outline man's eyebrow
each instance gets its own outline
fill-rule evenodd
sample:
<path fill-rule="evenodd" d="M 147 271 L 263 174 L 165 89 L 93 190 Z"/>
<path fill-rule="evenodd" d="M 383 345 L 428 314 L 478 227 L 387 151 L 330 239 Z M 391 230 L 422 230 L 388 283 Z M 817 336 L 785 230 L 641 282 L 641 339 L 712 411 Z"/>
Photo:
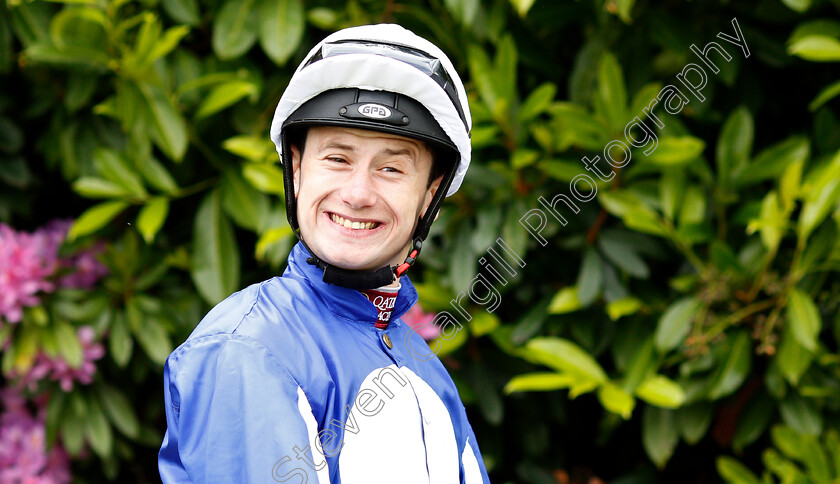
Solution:
<path fill-rule="evenodd" d="M 384 148 L 379 152 L 383 154 L 392 156 L 405 155 L 409 156 L 413 158 L 416 152 L 416 150 L 406 147 L 404 148 L 393 149 L 391 148 Z"/>
<path fill-rule="evenodd" d="M 347 151 L 355 152 L 356 150 L 355 146 L 347 144 L 342 143 L 339 141 L 332 140 L 328 140 L 320 146 L 320 150 L 335 149 Z"/>

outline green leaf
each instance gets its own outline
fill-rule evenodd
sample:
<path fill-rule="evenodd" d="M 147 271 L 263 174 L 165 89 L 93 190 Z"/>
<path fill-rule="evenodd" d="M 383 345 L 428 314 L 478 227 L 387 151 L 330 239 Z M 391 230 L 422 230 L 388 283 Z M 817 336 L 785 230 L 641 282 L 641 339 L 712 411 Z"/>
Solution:
<path fill-rule="evenodd" d="M 443 0 L 446 7 L 451 13 L 453 17 L 459 21 L 463 25 L 467 27 L 472 26 L 479 8 L 479 0 Z"/>
<path fill-rule="evenodd" d="M 284 65 L 296 50 L 303 36 L 305 25 L 304 7 L 301 0 L 260 0 L 258 8 L 260 16 L 259 23 L 259 40 L 263 50 L 274 63 L 280 66 Z"/>
<path fill-rule="evenodd" d="M 642 421 L 642 441 L 644 449 L 651 460 L 659 469 L 663 468 L 672 455 L 679 439 L 676 427 L 673 411 L 650 406 L 646 406 L 644 410 Z"/>
<path fill-rule="evenodd" d="M 111 201 L 96 205 L 86 210 L 74 223 L 69 232 L 67 237 L 68 241 L 72 241 L 79 237 L 93 233 L 103 227 L 108 223 L 128 206 L 128 202 L 118 201 Z"/>
<path fill-rule="evenodd" d="M 557 292 L 549 304 L 548 311 L 549 314 L 562 314 L 575 311 L 582 308 L 581 302 L 578 297 L 578 289 L 574 286 L 568 286 Z"/>
<path fill-rule="evenodd" d="M 108 341 L 109 353 L 116 364 L 121 368 L 125 368 L 131 358 L 133 347 L 133 340 L 130 335 L 125 318 L 125 316 L 122 312 L 118 312 L 111 326 Z"/>
<path fill-rule="evenodd" d="M 221 207 L 221 196 L 217 190 L 205 197 L 195 217 L 193 242 L 194 246 L 191 271 L 193 281 L 203 298 L 210 304 L 218 303 L 239 288 L 240 263 L 238 250 L 232 228 Z"/>
<path fill-rule="evenodd" d="M 596 108 L 612 131 L 618 133 L 622 131 L 626 122 L 627 95 L 621 68 L 616 58 L 612 53 L 605 51 L 601 56 L 598 69 L 598 88 L 596 100 Z"/>
<path fill-rule="evenodd" d="M 99 400 L 106 414 L 113 425 L 123 434 L 132 439 L 137 438 L 140 426 L 132 404 L 124 394 L 117 388 L 106 384 L 102 384 L 97 387 Z"/>
<path fill-rule="evenodd" d="M 261 235 L 256 244 L 255 253 L 257 259 L 261 260 L 265 258 L 266 252 L 270 247 L 284 240 L 294 239 L 294 233 L 289 225 L 270 229 Z"/>
<path fill-rule="evenodd" d="M 792 333 L 800 344 L 805 348 L 811 351 L 815 350 L 819 333 L 822 326 L 822 322 L 817 308 L 810 296 L 798 288 L 794 288 L 789 295 L 787 307 L 787 322 L 791 325 Z"/>
<path fill-rule="evenodd" d="M 564 339 L 552 337 L 539 337 L 531 340 L 525 345 L 529 357 L 538 362 L 558 371 L 571 373 L 598 383 L 606 381 L 607 377 L 604 371 L 595 359 L 587 352 L 572 342 Z"/>
<path fill-rule="evenodd" d="M 783 3 L 789 8 L 799 13 L 805 12 L 811 5 L 811 0 L 782 0 Z"/>
<path fill-rule="evenodd" d="M 686 395 L 680 385 L 664 376 L 659 375 L 655 375 L 642 382 L 635 390 L 635 395 L 647 402 L 653 405 L 664 408 L 678 408 L 686 401 Z"/>
<path fill-rule="evenodd" d="M 814 112 L 832 99 L 840 94 L 840 79 L 823 88 L 811 102 L 808 106 L 809 111 Z"/>
<path fill-rule="evenodd" d="M 716 400 L 729 395 L 737 389 L 748 375 L 751 368 L 752 356 L 752 348 L 750 336 L 745 332 L 739 332 L 734 338 L 730 348 L 725 354 L 725 359 L 719 367 L 712 380 L 708 394 L 709 399 Z"/>
<path fill-rule="evenodd" d="M 517 114 L 517 118 L 520 123 L 526 123 L 530 121 L 546 111 L 556 95 L 557 88 L 554 83 L 546 82 L 535 89 L 522 103 Z"/>
<path fill-rule="evenodd" d="M 173 194 L 178 191 L 178 186 L 166 168 L 155 158 L 150 156 L 144 159 L 139 168 L 142 175 L 147 182 L 159 190 L 169 194 Z"/>
<path fill-rule="evenodd" d="M 790 316 L 789 314 L 788 319 L 789 324 L 785 325 L 778 351 L 775 360 L 784 378 L 794 386 L 797 386 L 800 379 L 805 372 L 810 366 L 814 356 L 814 352 L 805 347 L 794 333 L 794 324 L 790 323 Z M 798 309 L 803 312 L 803 317 L 809 311 L 802 308 Z M 793 310 L 789 305 L 787 309 L 789 313 Z"/>
<path fill-rule="evenodd" d="M 690 331 L 693 318 L 701 306 L 700 301 L 694 297 L 686 297 L 675 302 L 670 305 L 659 319 L 655 333 L 655 346 L 660 353 L 664 353 L 675 348 L 683 341 Z"/>
<path fill-rule="evenodd" d="M 254 0 L 227 0 L 214 18 L 212 33 L 212 42 L 213 50 L 221 60 L 231 60 L 241 56 L 253 46 L 257 39 L 259 18 L 259 13 L 254 4 Z"/>
<path fill-rule="evenodd" d="M 625 298 L 614 300 L 607 304 L 606 311 L 611 320 L 615 321 L 624 316 L 634 314 L 641 308 L 642 304 L 640 300 L 634 297 L 625 297 Z"/>
<path fill-rule="evenodd" d="M 820 412 L 811 401 L 790 392 L 787 397 L 779 404 L 779 410 L 784 422 L 796 431 L 805 435 L 818 436 L 822 433 L 823 427 L 823 418 Z"/>
<path fill-rule="evenodd" d="M 195 0 L 168 0 L 161 3 L 163 10 L 176 22 L 193 26 L 197 25 L 200 21 L 200 16 L 197 1 Z"/>
<path fill-rule="evenodd" d="M 525 18 L 532 5 L 533 5 L 535 0 L 510 0 L 511 5 L 512 5 L 520 17 Z"/>
<path fill-rule="evenodd" d="M 775 412 L 775 401 L 767 395 L 762 394 L 751 399 L 750 403 L 746 406 L 739 419 L 737 425 L 732 441 L 732 445 L 734 450 L 739 453 L 747 446 L 754 442 L 764 434 Z"/>
<path fill-rule="evenodd" d="M 137 228 L 147 243 L 151 243 L 162 227 L 167 217 L 169 210 L 169 199 L 165 197 L 154 197 L 144 205 L 137 218 Z"/>
<path fill-rule="evenodd" d="M 244 181 L 239 174 L 232 170 L 225 171 L 221 187 L 222 205 L 228 215 L 239 225 L 255 232 L 259 229 L 261 215 L 269 210 L 269 203 L 266 197 Z"/>
<path fill-rule="evenodd" d="M 732 458 L 727 456 L 719 456 L 716 461 L 716 466 L 719 474 L 727 483 L 734 484 L 760 484 L 761 481 L 744 465 Z"/>
<path fill-rule="evenodd" d="M 604 236 L 598 239 L 598 245 L 606 257 L 615 266 L 621 269 L 636 278 L 645 279 L 649 278 L 650 273 L 647 265 L 641 257 L 634 251 L 632 247 L 624 243 L 617 239 Z"/>
<path fill-rule="evenodd" d="M 225 83 L 214 87 L 204 100 L 203 100 L 196 113 L 196 119 L 201 119 L 216 113 L 234 104 L 241 99 L 247 96 L 255 97 L 258 93 L 258 89 L 257 85 L 250 81 L 237 80 Z"/>
<path fill-rule="evenodd" d="M 733 173 L 734 182 L 736 186 L 747 186 L 761 181 L 779 177 L 791 163 L 804 162 L 810 155 L 810 145 L 807 137 L 796 135 L 787 138 L 764 149 L 756 155 L 751 163 L 742 169 Z"/>
<path fill-rule="evenodd" d="M 73 182 L 72 186 L 74 191 L 80 195 L 87 198 L 118 198 L 130 196 L 131 192 L 116 183 L 101 178 L 91 177 L 82 177 Z"/>
<path fill-rule="evenodd" d="M 156 315 L 144 314 L 141 326 L 134 331 L 134 335 L 138 342 L 145 352 L 154 363 L 161 366 L 165 364 L 167 358 L 173 349 L 170 338 L 162 323 L 160 317 Z"/>
<path fill-rule="evenodd" d="M 88 411 L 85 416 L 84 427 L 84 434 L 86 439 L 96 454 L 103 458 L 109 457 L 113 451 L 113 435 L 111 427 L 99 402 L 95 399 L 88 399 Z"/>
<path fill-rule="evenodd" d="M 548 372 L 537 372 L 518 375 L 512 378 L 504 387 L 504 394 L 510 394 L 519 392 L 536 391 L 553 391 L 568 388 L 575 382 L 575 378 L 569 374 Z"/>
<path fill-rule="evenodd" d="M 174 161 L 181 161 L 186 151 L 188 139 L 185 121 L 167 96 L 160 88 L 146 84 L 140 84 L 139 87 L 148 107 L 152 124 L 152 133 L 154 142 L 163 152 L 168 157 Z"/>
<path fill-rule="evenodd" d="M 244 178 L 253 186 L 264 193 L 280 195 L 284 195 L 283 176 L 283 171 L 273 165 L 262 163 L 246 163 L 242 165 L 242 173 Z"/>
<path fill-rule="evenodd" d="M 495 330 L 500 324 L 499 318 L 494 314 L 485 311 L 481 311 L 474 315 L 469 324 L 470 326 L 470 332 L 473 336 L 478 337 L 488 334 Z"/>
<path fill-rule="evenodd" d="M 132 168 L 126 160 L 110 149 L 98 148 L 94 153 L 93 160 L 98 172 L 111 181 L 122 187 L 122 188 L 140 198 L 146 196 L 146 191 L 143 185 L 141 178 L 135 174 Z"/>
<path fill-rule="evenodd" d="M 760 217 L 757 219 L 751 220 L 747 227 L 747 233 L 753 233 L 756 229 L 760 230 L 761 241 L 770 254 L 776 251 L 782 239 L 787 221 L 787 216 L 782 210 L 779 204 L 777 192 L 773 190 L 767 193 L 762 201 Z"/>
<path fill-rule="evenodd" d="M 80 368 L 84 360 L 83 353 L 83 347 L 75 331 L 71 325 L 63 322 L 58 322 L 54 328 L 55 338 L 58 345 L 59 353 L 64 361 L 71 367 L 76 369 Z"/>
<path fill-rule="evenodd" d="M 270 156 L 275 156 L 275 146 L 266 136 L 239 135 L 226 139 L 222 144 L 223 148 L 228 151 L 249 161 L 260 162 L 264 161 Z"/>
<path fill-rule="evenodd" d="M 840 61 L 840 39 L 822 35 L 810 35 L 801 38 L 793 42 L 788 46 L 787 51 L 790 55 L 794 55 L 806 60 L 817 62 L 833 62 Z"/>
<path fill-rule="evenodd" d="M 84 428 L 82 418 L 72 414 L 64 417 L 62 420 L 60 429 L 62 445 L 67 451 L 70 456 L 78 456 L 84 448 Z"/>
<path fill-rule="evenodd" d="M 670 166 L 677 166 L 684 165 L 697 159 L 703 152 L 705 148 L 705 142 L 701 139 L 691 136 L 667 136 L 659 139 L 657 148 L 643 159 L 649 162 L 663 167 Z"/>
<path fill-rule="evenodd" d="M 752 148 L 754 133 L 754 123 L 750 112 L 744 107 L 739 107 L 733 111 L 724 123 L 717 143 L 716 153 L 718 181 L 725 184 L 729 183 L 732 175 L 746 165 Z"/>
<path fill-rule="evenodd" d="M 797 231 L 797 235 L 802 239 L 806 239 L 811 233 L 826 217 L 831 209 L 837 202 L 840 197 L 840 179 L 834 179 L 829 181 L 809 194 L 802 208 L 800 215 Z M 837 157 L 840 158 L 840 152 Z"/>
<path fill-rule="evenodd" d="M 686 189 L 679 215 L 679 222 L 681 227 L 688 226 L 694 224 L 702 223 L 705 217 L 706 205 L 706 198 L 701 188 L 690 184 Z"/>
<path fill-rule="evenodd" d="M 594 249 L 587 247 L 584 252 L 583 259 L 578 277 L 576 287 L 579 289 L 577 295 L 581 306 L 587 306 L 592 303 L 599 293 L 602 287 L 603 281 L 603 263 L 600 257 Z"/>
<path fill-rule="evenodd" d="M 683 170 L 679 169 L 670 169 L 665 171 L 660 179 L 659 186 L 659 193 L 662 206 L 662 212 L 669 221 L 673 222 L 681 207 L 683 198 L 686 191 L 686 178 Z"/>
<path fill-rule="evenodd" d="M 630 419 L 635 405 L 635 398 L 621 388 L 611 383 L 607 382 L 599 387 L 597 394 L 599 400 L 604 408 L 611 412 L 619 415 L 626 420 Z"/>
<path fill-rule="evenodd" d="M 706 433 L 712 421 L 714 406 L 707 403 L 695 403 L 695 404 L 679 409 L 676 414 L 676 418 L 680 434 L 686 443 L 693 445 L 697 444 L 703 437 Z"/>

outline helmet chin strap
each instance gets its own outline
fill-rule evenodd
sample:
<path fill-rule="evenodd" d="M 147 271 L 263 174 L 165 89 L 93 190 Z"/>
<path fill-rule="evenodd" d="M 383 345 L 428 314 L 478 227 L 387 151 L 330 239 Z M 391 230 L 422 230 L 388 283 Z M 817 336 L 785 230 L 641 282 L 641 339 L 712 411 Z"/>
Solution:
<path fill-rule="evenodd" d="M 420 218 L 414 233 L 412 249 L 403 263 L 397 266 L 384 266 L 375 270 L 351 270 L 338 267 L 327 262 L 316 255 L 306 243 L 297 229 L 295 233 L 310 255 L 307 259 L 308 263 L 324 270 L 323 281 L 327 283 L 351 289 L 360 290 L 372 289 L 389 285 L 405 274 L 416 261 L 422 248 L 423 242 L 428 235 L 431 225 L 434 221 L 444 198 L 454 177 L 458 160 L 445 174 L 426 212 L 426 216 Z"/>

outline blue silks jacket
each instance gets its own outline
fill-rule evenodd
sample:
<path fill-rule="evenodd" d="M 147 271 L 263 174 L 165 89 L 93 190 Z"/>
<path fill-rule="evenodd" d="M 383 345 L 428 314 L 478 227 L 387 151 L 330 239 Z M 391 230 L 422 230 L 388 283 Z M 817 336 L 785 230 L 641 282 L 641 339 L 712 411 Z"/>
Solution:
<path fill-rule="evenodd" d="M 417 293 L 407 277 L 403 277 L 389 327 L 383 331 L 374 327 L 379 311 L 361 292 L 323 283 L 321 270 L 306 263 L 307 250 L 299 243 L 290 254 L 286 273 L 231 295 L 208 313 L 185 342 L 170 355 L 164 369 L 167 429 L 159 454 L 159 469 L 163 483 L 358 483 L 489 484 L 483 460 L 454 383 L 437 357 L 414 331 L 399 319 L 417 300 Z"/>

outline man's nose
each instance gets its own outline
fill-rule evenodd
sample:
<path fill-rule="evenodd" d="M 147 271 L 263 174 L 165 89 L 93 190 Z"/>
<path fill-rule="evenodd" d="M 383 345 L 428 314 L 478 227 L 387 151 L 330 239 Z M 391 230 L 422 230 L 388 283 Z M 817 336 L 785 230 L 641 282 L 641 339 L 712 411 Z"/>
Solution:
<path fill-rule="evenodd" d="M 341 197 L 343 201 L 353 208 L 359 208 L 373 205 L 376 200 L 370 172 L 364 167 L 360 166 L 353 170 L 350 178 L 341 190 Z"/>

